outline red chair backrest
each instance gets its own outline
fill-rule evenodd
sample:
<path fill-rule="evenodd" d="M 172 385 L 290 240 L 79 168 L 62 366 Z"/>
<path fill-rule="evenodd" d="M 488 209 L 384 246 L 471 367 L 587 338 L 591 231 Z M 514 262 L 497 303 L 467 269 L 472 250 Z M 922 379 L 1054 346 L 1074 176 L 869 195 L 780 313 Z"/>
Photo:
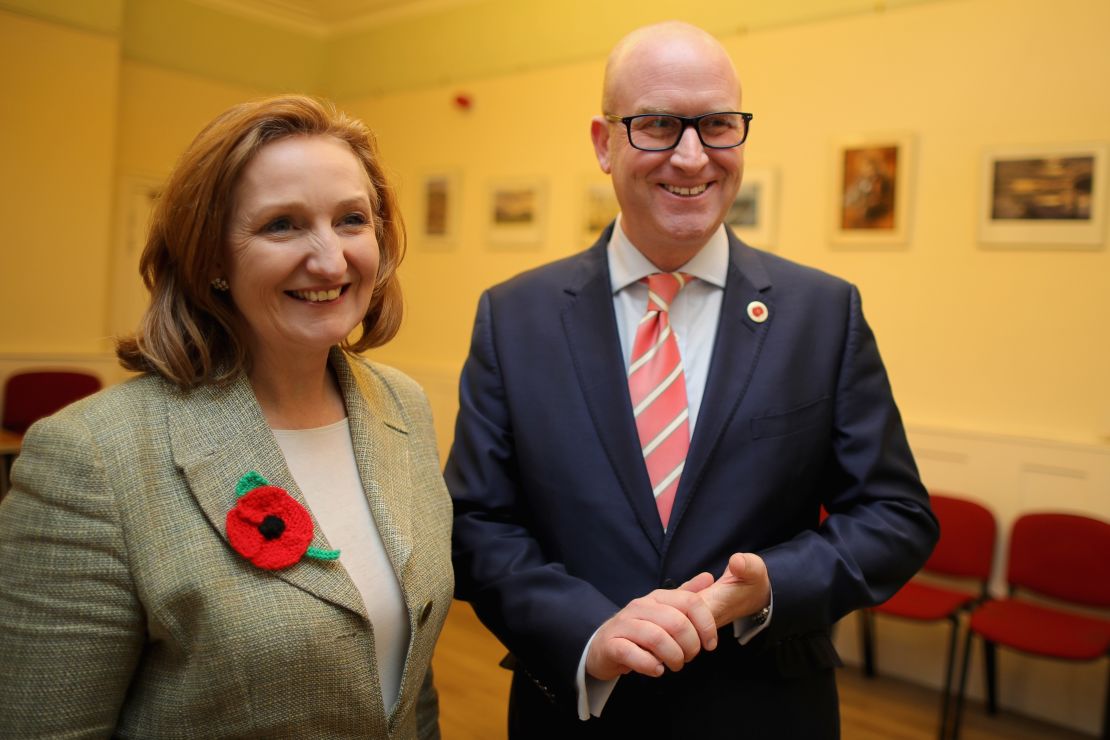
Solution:
<path fill-rule="evenodd" d="M 100 389 L 102 385 L 100 380 L 90 373 L 65 371 L 30 371 L 11 375 L 6 381 L 3 404 L 2 427 L 18 433 L 24 433 L 29 426 L 39 419 L 54 413 L 67 405 Z"/>
<path fill-rule="evenodd" d="M 940 534 L 938 542 L 924 569 L 936 573 L 953 576 L 975 578 L 985 583 L 990 578 L 998 526 L 990 509 L 970 500 L 942 494 L 930 494 L 930 500 L 932 508 L 940 523 Z"/>
<path fill-rule="evenodd" d="M 1089 606 L 1110 607 L 1110 523 L 1081 515 L 1058 513 L 1030 513 L 1019 517 L 1014 523 L 1011 536 L 1008 570 L 1008 581 L 1010 585 L 1035 591 L 1046 596 Z"/>

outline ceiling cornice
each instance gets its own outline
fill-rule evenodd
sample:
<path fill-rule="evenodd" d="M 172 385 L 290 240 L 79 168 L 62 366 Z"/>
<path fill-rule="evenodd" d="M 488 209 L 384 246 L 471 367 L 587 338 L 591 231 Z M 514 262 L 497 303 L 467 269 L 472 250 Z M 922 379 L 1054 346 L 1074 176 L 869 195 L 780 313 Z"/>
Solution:
<path fill-rule="evenodd" d="M 335 3 L 314 2 L 310 0 L 190 0 L 192 2 L 221 12 L 307 34 L 322 39 L 353 32 L 371 29 L 398 21 L 430 15 L 458 6 L 477 3 L 483 0 L 370 0 L 342 3 L 340 7 Z"/>

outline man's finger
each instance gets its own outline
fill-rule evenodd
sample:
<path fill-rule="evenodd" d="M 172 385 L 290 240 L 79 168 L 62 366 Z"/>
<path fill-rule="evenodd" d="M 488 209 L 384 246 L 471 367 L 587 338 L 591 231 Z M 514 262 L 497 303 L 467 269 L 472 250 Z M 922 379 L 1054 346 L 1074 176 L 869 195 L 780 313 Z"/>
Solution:
<path fill-rule="evenodd" d="M 696 593 L 710 586 L 715 580 L 712 574 L 705 570 L 679 586 L 680 590 Z"/>
<path fill-rule="evenodd" d="M 698 646 L 710 650 L 715 649 L 717 642 L 717 628 L 712 611 L 707 602 L 695 594 L 714 584 L 713 577 L 709 572 L 704 572 L 691 579 L 674 591 L 662 590 L 652 593 L 662 602 L 668 604 L 682 613 L 695 632 Z M 693 652 L 687 651 L 687 662 L 695 656 L 698 651 L 696 648 Z"/>

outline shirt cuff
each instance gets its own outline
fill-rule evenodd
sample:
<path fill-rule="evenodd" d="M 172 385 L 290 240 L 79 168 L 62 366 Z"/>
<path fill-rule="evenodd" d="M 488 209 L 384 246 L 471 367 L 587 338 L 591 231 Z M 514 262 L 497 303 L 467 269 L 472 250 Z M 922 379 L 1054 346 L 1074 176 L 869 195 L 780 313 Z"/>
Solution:
<path fill-rule="evenodd" d="M 587 720 L 592 716 L 599 717 L 617 682 L 619 677 L 605 681 L 586 675 L 586 659 L 591 645 L 597 634 L 596 630 L 583 650 L 577 670 L 576 681 L 578 718 L 583 721 Z"/>
<path fill-rule="evenodd" d="M 734 636 L 741 645 L 745 645 L 768 626 L 771 622 L 773 611 L 773 592 L 768 607 L 751 615 L 734 620 L 733 625 Z"/>

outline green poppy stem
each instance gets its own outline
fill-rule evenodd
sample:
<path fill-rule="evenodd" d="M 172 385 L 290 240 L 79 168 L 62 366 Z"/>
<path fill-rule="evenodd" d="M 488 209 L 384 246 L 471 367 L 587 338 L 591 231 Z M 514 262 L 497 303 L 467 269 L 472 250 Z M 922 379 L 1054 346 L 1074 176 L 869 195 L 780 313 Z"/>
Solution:
<path fill-rule="evenodd" d="M 313 547 L 309 547 L 305 553 L 306 557 L 323 560 L 335 560 L 339 558 L 340 554 L 340 550 L 329 550 Z"/>

